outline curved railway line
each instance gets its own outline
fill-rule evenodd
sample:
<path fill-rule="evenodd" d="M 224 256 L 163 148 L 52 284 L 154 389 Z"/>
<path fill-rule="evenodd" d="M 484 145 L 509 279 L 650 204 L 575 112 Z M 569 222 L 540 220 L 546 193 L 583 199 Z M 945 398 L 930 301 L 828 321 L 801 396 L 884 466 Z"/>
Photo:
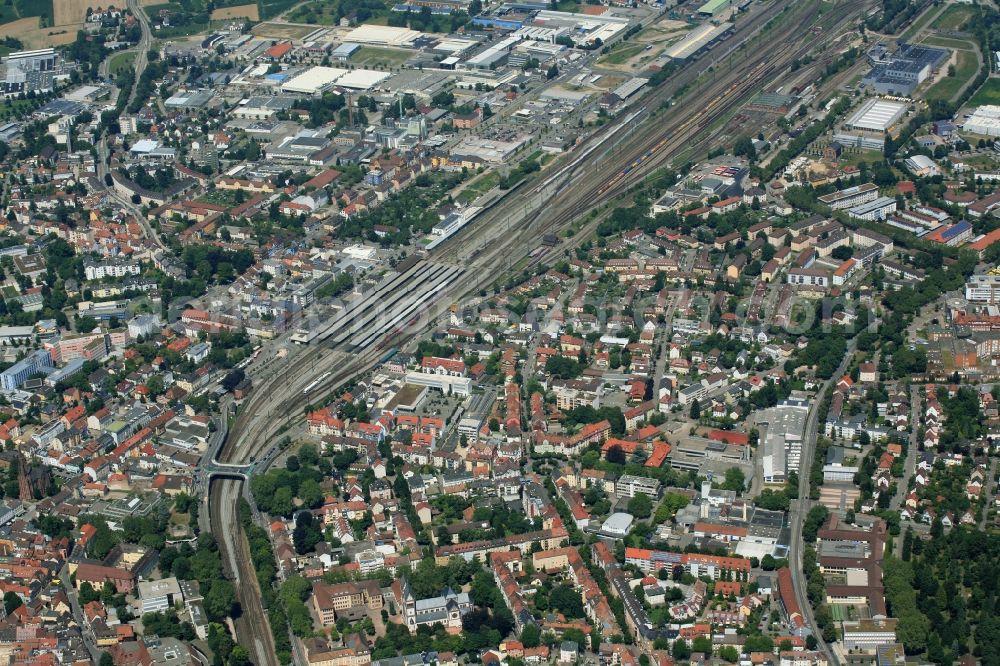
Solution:
<path fill-rule="evenodd" d="M 822 41 L 808 31 L 820 11 L 817 3 L 808 3 L 801 20 L 780 20 L 765 45 L 700 88 L 697 93 L 710 101 L 696 111 L 664 108 L 678 88 L 690 84 L 700 72 L 693 67 L 675 74 L 669 82 L 645 94 L 629 115 L 599 131 L 569 156 L 570 161 L 529 191 L 519 193 L 524 200 L 503 200 L 487 211 L 456 238 L 430 253 L 416 276 L 446 277 L 433 294 L 415 305 L 420 311 L 410 320 L 409 303 L 396 312 L 374 297 L 351 305 L 311 337 L 312 348 L 292 355 L 255 382 L 254 392 L 246 399 L 219 455 L 219 462 L 251 463 L 289 426 L 302 418 L 302 407 L 318 400 L 376 363 L 388 336 L 397 344 L 410 340 L 420 329 L 420 323 L 436 320 L 450 304 L 492 283 L 512 259 L 520 259 L 547 234 L 558 234 L 591 209 L 624 196 L 639 179 L 664 166 L 682 150 L 700 147 L 706 140 L 697 136 L 740 105 L 746 97 Z M 218 539 L 224 562 L 237 585 L 243 615 L 235 622 L 240 642 L 256 653 L 258 666 L 278 666 L 255 575 L 245 579 L 254 568 L 234 510 L 243 484 L 228 479 L 212 481 L 208 498 L 213 534 L 231 537 Z M 837 32 L 871 0 L 841 0 L 824 15 Z M 411 298 L 415 282 L 396 274 L 375 293 L 392 293 L 396 303 Z M 774 15 L 765 10 L 737 28 L 743 43 L 752 38 Z M 519 212 L 524 212 L 513 231 L 483 238 L 484 232 L 495 231 Z M 585 238 L 601 219 L 599 214 L 576 234 L 577 239 Z M 373 333 L 367 332 L 381 315 L 393 323 Z M 652 116 L 662 124 L 654 130 L 635 131 Z M 464 269 L 445 275 L 440 263 L 462 264 Z"/>

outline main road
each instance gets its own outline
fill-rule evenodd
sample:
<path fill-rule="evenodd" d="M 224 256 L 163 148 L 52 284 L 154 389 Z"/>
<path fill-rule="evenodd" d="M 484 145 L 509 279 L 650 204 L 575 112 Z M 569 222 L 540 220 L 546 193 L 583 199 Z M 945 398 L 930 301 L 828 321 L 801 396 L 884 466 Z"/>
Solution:
<path fill-rule="evenodd" d="M 575 149 L 565 160 L 542 174 L 542 183 L 531 183 L 483 214 L 469 230 L 427 259 L 458 264 L 469 270 L 423 306 L 416 318 L 397 328 L 384 328 L 391 340 L 350 351 L 321 342 L 289 356 L 258 382 L 242 408 L 219 457 L 221 462 L 247 463 L 261 456 L 291 423 L 301 418 L 303 406 L 318 401 L 377 362 L 385 346 L 406 343 L 426 331 L 447 312 L 447 307 L 490 286 L 509 266 L 528 254 L 546 233 L 557 234 L 591 211 L 622 198 L 639 179 L 666 165 L 679 154 L 701 144 L 696 139 L 723 119 L 796 59 L 835 36 L 871 0 L 843 0 L 821 14 L 817 3 L 799 1 L 790 5 L 789 13 L 771 24 L 766 35 L 759 34 L 789 3 L 771 2 L 739 22 L 732 38 L 720 47 L 715 62 L 710 53 L 646 95 L 617 119 Z M 232 508 L 240 494 L 237 481 L 212 483 L 208 497 L 214 533 L 234 579 L 247 622 L 237 624 L 239 642 L 255 649 L 258 664 L 275 664 L 273 653 L 259 638 L 271 635 L 263 611 L 249 619 L 249 609 L 260 609 L 260 594 L 246 552 L 246 542 Z M 810 33 L 809 27 L 821 18 L 829 27 L 820 37 Z M 693 85 L 693 89 L 671 107 L 671 99 L 679 89 Z M 579 232 L 580 237 L 600 219 L 600 214 Z M 736 47 L 756 37 L 757 41 L 739 52 Z M 715 65 L 721 65 L 700 81 L 695 80 Z"/>

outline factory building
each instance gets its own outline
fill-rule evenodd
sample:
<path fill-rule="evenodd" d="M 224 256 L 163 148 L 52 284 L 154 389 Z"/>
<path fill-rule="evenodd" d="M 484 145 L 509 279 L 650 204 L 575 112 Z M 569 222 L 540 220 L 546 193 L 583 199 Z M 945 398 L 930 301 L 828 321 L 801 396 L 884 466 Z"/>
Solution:
<path fill-rule="evenodd" d="M 880 44 L 871 50 L 868 55 L 869 61 L 872 65 L 872 70 L 863 78 L 863 83 L 879 94 L 909 96 L 917 86 L 929 77 L 949 56 L 949 51 L 946 49 L 900 42 L 895 53 L 890 54 L 884 46 Z"/>
<path fill-rule="evenodd" d="M 1000 137 L 1000 106 L 992 105 L 985 105 L 977 108 L 962 126 L 964 130 L 971 133 L 994 137 Z"/>
<path fill-rule="evenodd" d="M 47 92 L 52 90 L 56 79 L 68 77 L 68 73 L 60 72 L 61 68 L 58 63 L 58 57 L 53 48 L 15 52 L 10 54 L 4 61 L 4 72 L 3 79 L 0 83 L 0 92 L 7 96 L 15 96 L 22 93 L 35 92 Z"/>
<path fill-rule="evenodd" d="M 832 138 L 843 146 L 874 150 L 884 150 L 884 139 L 902 119 L 906 113 L 908 106 L 905 102 L 881 98 L 874 98 L 868 100 L 855 111 L 842 126 L 842 130 Z"/>

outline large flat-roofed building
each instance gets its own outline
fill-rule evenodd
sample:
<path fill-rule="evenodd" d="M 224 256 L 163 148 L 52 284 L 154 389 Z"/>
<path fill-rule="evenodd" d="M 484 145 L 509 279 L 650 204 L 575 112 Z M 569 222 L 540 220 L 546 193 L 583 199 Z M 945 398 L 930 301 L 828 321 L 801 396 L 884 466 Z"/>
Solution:
<path fill-rule="evenodd" d="M 141 609 L 143 614 L 147 613 L 164 611 L 173 607 L 176 602 L 183 599 L 180 586 L 175 576 L 159 580 L 151 581 L 139 581 L 138 590 L 141 601 Z"/>
<path fill-rule="evenodd" d="M 320 94 L 329 88 L 341 77 L 348 73 L 348 70 L 337 68 L 321 66 L 315 66 L 294 77 L 282 85 L 282 90 L 286 92 L 293 92 L 309 94 Z"/>
<path fill-rule="evenodd" d="M 616 494 L 620 497 L 634 498 L 638 494 L 644 494 L 654 499 L 659 498 L 661 487 L 659 480 L 651 478 L 637 476 L 625 474 L 618 478 L 615 488 Z"/>
<path fill-rule="evenodd" d="M 634 517 L 627 513 L 618 512 L 613 514 L 603 523 L 600 531 L 606 534 L 617 537 L 624 538 L 628 533 L 633 523 Z"/>
<path fill-rule="evenodd" d="M 844 648 L 849 651 L 864 650 L 873 650 L 896 643 L 896 630 L 897 620 L 893 618 L 884 618 L 882 619 L 865 619 L 854 621 L 846 621 L 842 622 Z"/>
<path fill-rule="evenodd" d="M 877 46 L 869 52 L 869 60 L 872 64 L 872 70 L 863 78 L 863 83 L 876 92 L 882 94 L 909 96 L 916 87 L 930 76 L 937 67 L 944 63 L 950 50 L 923 45 L 917 45 L 900 42 L 895 53 L 889 54 L 883 46 Z"/>
<path fill-rule="evenodd" d="M 872 98 L 863 103 L 848 119 L 843 125 L 841 130 L 834 134 L 833 139 L 845 147 L 873 150 L 883 150 L 885 139 L 906 113 L 907 106 L 904 102 L 881 98 Z"/>
<path fill-rule="evenodd" d="M 704 16 L 711 16 L 713 17 L 719 15 L 734 4 L 732 0 L 710 0 L 698 8 L 698 13 Z"/>
<path fill-rule="evenodd" d="M 385 26 L 364 24 L 349 32 L 344 38 L 344 43 L 352 43 L 392 47 L 411 47 L 423 36 L 421 32 L 401 27 Z"/>
<path fill-rule="evenodd" d="M 791 472 L 799 472 L 801 457 L 801 450 L 806 418 L 809 409 L 808 403 L 802 400 L 788 399 L 763 412 L 760 421 L 768 424 L 762 447 L 763 476 L 765 483 L 783 483 Z"/>
<path fill-rule="evenodd" d="M 658 57 L 658 61 L 668 61 L 685 62 L 695 58 L 721 38 L 729 33 L 733 29 L 734 24 L 726 22 L 719 25 L 707 23 L 696 28 L 690 32 L 682 39 L 669 47 Z"/>
<path fill-rule="evenodd" d="M 37 374 L 48 374 L 54 367 L 52 358 L 46 350 L 37 350 L 0 373 L 0 387 L 5 391 L 12 391 L 17 389 L 29 378 Z"/>
<path fill-rule="evenodd" d="M 852 131 L 860 131 L 886 134 L 902 117 L 906 113 L 907 105 L 897 101 L 879 98 L 867 100 L 844 124 L 844 129 Z"/>
<path fill-rule="evenodd" d="M 984 105 L 977 108 L 962 126 L 965 131 L 977 134 L 996 137 L 1000 135 L 1000 106 L 992 105 Z"/>
<path fill-rule="evenodd" d="M 52 48 L 15 52 L 10 54 L 4 61 L 4 70 L 3 79 L 0 83 L 0 91 L 9 96 L 32 92 L 46 92 L 52 90 L 54 81 L 58 77 L 68 76 L 68 72 L 63 72 L 56 53 Z"/>

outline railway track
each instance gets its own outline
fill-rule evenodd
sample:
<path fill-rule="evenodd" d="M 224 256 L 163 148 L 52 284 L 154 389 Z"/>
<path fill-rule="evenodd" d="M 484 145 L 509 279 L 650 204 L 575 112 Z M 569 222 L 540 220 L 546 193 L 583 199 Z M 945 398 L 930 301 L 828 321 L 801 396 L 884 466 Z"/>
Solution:
<path fill-rule="evenodd" d="M 238 643 L 249 651 L 256 666 L 282 666 L 277 659 L 273 637 L 270 631 L 254 631 L 254 627 L 270 628 L 267 616 L 262 604 L 258 583 L 254 575 L 250 581 L 241 576 L 241 572 L 253 572 L 254 568 L 250 556 L 249 547 L 245 539 L 238 539 L 232 546 L 224 539 L 218 539 L 220 554 L 225 569 L 234 583 L 241 608 L 241 614 L 234 619 L 237 636 L 242 638 Z M 230 479 L 216 479 L 210 486 L 209 495 L 212 499 L 210 511 L 213 534 L 219 534 L 221 530 L 231 531 L 238 522 L 238 518 L 235 514 L 242 482 Z"/>

